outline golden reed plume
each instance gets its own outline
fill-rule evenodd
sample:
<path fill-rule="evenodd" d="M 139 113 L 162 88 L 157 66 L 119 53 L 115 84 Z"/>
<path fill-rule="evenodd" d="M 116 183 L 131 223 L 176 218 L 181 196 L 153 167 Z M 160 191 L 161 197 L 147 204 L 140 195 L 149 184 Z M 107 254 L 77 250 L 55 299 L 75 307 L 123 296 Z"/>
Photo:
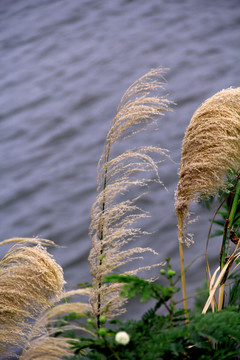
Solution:
<path fill-rule="evenodd" d="M 60 360 L 64 357 L 69 357 L 74 355 L 71 343 L 73 339 L 66 336 L 62 337 L 58 336 L 57 338 L 55 335 L 56 333 L 60 334 L 69 330 L 82 330 L 86 331 L 86 329 L 81 328 L 78 324 L 74 326 L 73 324 L 69 325 L 64 325 L 64 321 L 63 316 L 68 314 L 75 313 L 79 314 L 89 312 L 90 310 L 90 305 L 80 302 L 72 302 L 68 303 L 61 303 L 55 305 L 41 314 L 41 316 L 37 318 L 28 336 L 26 344 L 19 359 L 22 360 Z M 89 295 L 89 289 L 79 289 L 67 292 L 63 292 L 61 296 L 54 300 L 59 301 L 62 299 L 78 295 Z M 61 317 L 61 321 L 59 323 L 59 317 Z"/>
<path fill-rule="evenodd" d="M 0 261 L 0 357 L 9 359 L 19 357 L 15 353 L 18 348 L 22 353 L 20 360 L 40 359 L 62 360 L 62 356 L 69 356 L 74 353 L 70 348 L 69 339 L 59 338 L 55 338 L 54 335 L 59 329 L 53 324 L 55 318 L 67 313 L 78 312 L 85 312 L 90 310 L 89 305 L 82 303 L 69 303 L 56 305 L 61 299 L 78 294 L 81 295 L 89 295 L 89 289 L 74 290 L 66 293 L 63 290 L 64 281 L 62 268 L 56 262 L 43 246 L 55 245 L 52 241 L 41 239 L 19 238 L 15 238 L 1 241 L 0 245 L 15 243 Z"/>
<path fill-rule="evenodd" d="M 53 259 L 42 246 L 40 239 L 30 239 L 18 238 L 0 242 L 0 245 L 12 242 L 18 242 L 18 244 L 14 245 L 0 261 L 0 322 L 1 326 L 0 333 L 0 349 L 2 357 L 5 352 L 12 348 L 23 347 L 28 332 L 31 327 L 30 323 L 30 319 L 34 319 L 43 311 L 52 305 L 52 298 L 61 294 L 64 282 L 62 269 Z M 34 247 L 27 246 L 30 242 L 37 243 Z M 52 242 L 43 240 L 42 243 L 52 244 Z"/>
<path fill-rule="evenodd" d="M 186 220 L 189 216 L 189 206 L 191 202 L 197 201 L 202 194 L 207 196 L 216 194 L 220 187 L 224 187 L 227 173 L 239 169 L 240 159 L 240 88 L 230 88 L 219 92 L 204 102 L 195 112 L 186 131 L 182 147 L 182 152 L 180 173 L 175 202 L 175 207 L 178 219 L 179 237 L 179 246 L 181 261 L 182 285 L 185 310 L 187 307 L 183 253 L 182 245 L 183 237 L 188 245 L 189 239 L 187 235 L 185 238 L 183 234 L 186 227 Z"/>
<path fill-rule="evenodd" d="M 164 112 L 169 110 L 169 102 L 165 96 L 155 96 L 151 93 L 163 88 L 164 80 L 162 76 L 164 69 L 157 69 L 149 72 L 133 84 L 125 93 L 121 101 L 106 140 L 103 155 L 100 162 L 98 180 L 98 196 L 92 207 L 90 231 L 90 237 L 92 241 L 92 249 L 90 253 L 89 260 L 93 280 L 92 285 L 92 293 L 90 299 L 94 315 L 97 320 L 101 314 L 109 318 L 115 316 L 124 311 L 123 305 L 124 299 L 119 296 L 120 284 L 103 284 L 104 275 L 110 274 L 114 270 L 134 259 L 138 258 L 141 253 L 154 250 L 147 248 L 134 247 L 129 249 L 125 248 L 126 244 L 140 236 L 143 232 L 134 225 L 147 215 L 136 205 L 137 197 L 127 201 L 123 195 L 137 187 L 147 185 L 150 180 L 142 178 L 149 174 L 155 174 L 155 181 L 161 182 L 158 175 L 158 167 L 153 157 L 166 156 L 166 151 L 152 146 L 144 146 L 125 151 L 114 157 L 111 156 L 114 145 L 122 143 L 126 139 L 140 132 L 144 131 L 147 127 L 156 123 Z M 131 272 L 136 274 L 139 268 Z"/>

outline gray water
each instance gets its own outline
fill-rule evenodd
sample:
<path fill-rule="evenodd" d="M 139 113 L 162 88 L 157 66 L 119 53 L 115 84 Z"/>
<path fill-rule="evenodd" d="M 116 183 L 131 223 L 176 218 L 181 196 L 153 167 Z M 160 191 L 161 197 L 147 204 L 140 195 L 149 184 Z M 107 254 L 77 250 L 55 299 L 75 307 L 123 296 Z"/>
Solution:
<path fill-rule="evenodd" d="M 138 244 L 153 247 L 160 255 L 155 258 L 148 254 L 142 264 L 163 261 L 167 255 L 171 257 L 174 269 L 179 270 L 176 221 L 174 211 L 174 192 L 176 188 L 182 138 L 194 111 L 207 98 L 223 88 L 240 85 L 240 3 L 235 0 L 202 1 L 124 0 L 20 0 L 0 0 L 0 158 L 1 178 L 0 182 L 1 238 L 37 236 L 53 240 L 62 247 L 51 250 L 58 262 L 63 266 L 69 286 L 85 281 L 91 281 L 87 259 L 91 244 L 87 234 L 90 221 L 90 210 L 96 194 L 97 164 L 102 151 L 105 137 L 122 95 L 130 84 L 152 68 L 160 67 L 169 68 L 166 74 L 168 97 L 177 103 L 173 112 L 161 119 L 159 132 L 146 133 L 152 145 L 169 149 L 174 162 L 165 161 L 159 169 L 159 173 L 168 190 L 153 185 L 144 201 L 145 210 L 150 211 L 152 216 L 145 228 L 153 234 L 139 240 Z M 197 206 L 196 213 L 201 216 L 191 229 L 195 234 L 195 246 L 185 250 L 187 264 L 200 255 L 193 265 L 187 276 L 189 294 L 201 285 L 204 274 L 204 251 L 211 213 Z M 217 254 L 220 244 L 217 240 L 211 240 L 210 263 L 217 264 Z"/>

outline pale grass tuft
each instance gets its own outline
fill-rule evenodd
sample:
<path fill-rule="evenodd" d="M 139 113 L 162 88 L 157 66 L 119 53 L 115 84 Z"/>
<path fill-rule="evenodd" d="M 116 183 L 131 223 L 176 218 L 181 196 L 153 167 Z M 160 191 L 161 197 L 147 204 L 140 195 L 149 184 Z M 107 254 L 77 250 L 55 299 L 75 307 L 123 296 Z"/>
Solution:
<path fill-rule="evenodd" d="M 0 246 L 12 243 L 16 243 L 33 244 L 45 246 L 56 246 L 56 244 L 52 241 L 47 239 L 43 239 L 35 237 L 36 238 L 29 238 L 16 237 L 8 239 L 7 239 L 0 241 Z"/>
<path fill-rule="evenodd" d="M 226 180 L 226 174 L 232 170 L 238 170 L 240 162 L 240 88 L 230 88 L 219 92 L 204 102 L 194 114 L 186 131 L 182 148 L 181 166 L 178 186 L 176 194 L 175 208 L 178 215 L 182 216 L 183 220 L 189 216 L 189 204 L 198 200 L 199 195 L 215 195 L 219 188 L 223 187 Z"/>
<path fill-rule="evenodd" d="M 24 238 L 22 238 L 18 245 L 14 245 L 0 261 L 0 322 L 1 326 L 0 331 L 0 346 L 1 356 L 8 352 L 11 353 L 11 348 L 22 347 L 31 328 L 31 320 L 36 318 L 40 313 L 54 304 L 52 299 L 58 297 L 62 292 L 64 282 L 62 269 L 47 252 L 40 244 L 31 248 L 25 244 L 31 242 L 28 238 L 24 244 Z M 16 239 L 10 239 L 0 243 L 0 245 L 16 241 Z M 37 242 L 41 244 L 41 240 L 33 239 L 33 243 Z M 44 239 L 43 243 L 47 244 Z"/>
<path fill-rule="evenodd" d="M 198 200 L 200 195 L 208 196 L 216 194 L 220 187 L 224 187 L 226 180 L 226 175 L 233 170 L 239 171 L 240 157 L 240 88 L 230 88 L 221 91 L 204 102 L 197 110 L 194 114 L 186 131 L 183 142 L 180 173 L 175 202 L 175 207 L 178 219 L 179 243 L 179 250 L 181 265 L 181 271 L 182 289 L 184 305 L 185 310 L 187 311 L 187 302 L 183 247 L 183 238 L 188 246 L 189 244 L 188 235 L 184 235 L 188 224 L 186 220 L 190 216 L 189 211 L 189 204 Z"/>
<path fill-rule="evenodd" d="M 220 266 L 216 269 L 211 279 L 210 285 L 209 288 L 209 296 L 206 302 L 202 311 L 203 314 L 205 314 L 209 307 L 212 303 L 212 307 L 213 313 L 215 309 L 214 298 L 216 292 L 219 288 L 219 294 L 221 291 L 222 286 L 221 283 L 222 281 L 225 276 L 228 275 L 232 266 L 235 262 L 237 260 L 240 258 L 240 253 L 238 250 L 239 246 L 239 242 L 235 249 L 233 254 L 229 257 L 222 269 L 220 269 Z M 218 304 L 218 310 L 221 310 L 223 304 Z M 235 269 L 239 266 L 239 263 L 237 263 L 232 272 L 233 274 Z M 220 273 L 217 278 L 217 274 L 220 270 Z"/>
<path fill-rule="evenodd" d="M 86 329 L 78 325 L 64 326 L 64 319 L 62 318 L 60 327 L 59 324 L 59 317 L 72 313 L 83 314 L 89 312 L 91 309 L 89 304 L 78 302 L 72 302 L 68 303 L 61 303 L 51 308 L 45 312 L 38 318 L 29 334 L 26 344 L 20 357 L 20 360 L 60 360 L 64 357 L 69 357 L 74 355 L 71 344 L 72 338 L 60 337 L 60 333 L 69 330 L 82 330 L 86 331 Z M 73 290 L 62 294 L 61 299 L 64 298 L 75 295 L 89 295 L 89 289 L 80 289 L 78 290 Z M 53 337 L 57 332 L 59 337 Z"/>
<path fill-rule="evenodd" d="M 168 156 L 167 151 L 150 145 L 128 150 L 114 157 L 110 153 L 115 144 L 136 134 L 143 131 L 148 127 L 156 123 L 164 112 L 169 110 L 170 101 L 164 96 L 152 95 L 158 90 L 164 88 L 163 69 L 157 69 L 149 72 L 133 84 L 126 92 L 121 101 L 106 140 L 103 155 L 99 164 L 99 171 L 97 183 L 98 195 L 92 207 L 90 229 L 89 233 L 92 241 L 92 249 L 89 256 L 89 260 L 93 282 L 92 292 L 90 300 L 95 318 L 98 319 L 100 315 L 105 315 L 108 319 L 126 311 L 123 307 L 124 299 L 119 297 L 120 284 L 103 284 L 104 276 L 111 273 L 130 261 L 140 258 L 139 254 L 153 249 L 136 247 L 124 249 L 123 246 L 138 238 L 143 232 L 136 224 L 148 215 L 137 206 L 138 196 L 126 201 L 123 196 L 137 187 L 146 187 L 150 181 L 155 181 L 162 185 L 158 173 L 158 167 L 159 159 Z"/>
<path fill-rule="evenodd" d="M 32 341 L 31 348 L 25 349 L 19 360 L 61 360 L 65 357 L 69 357 L 74 354 L 70 349 L 69 340 L 65 338 L 61 338 L 47 337 L 44 334 L 43 337 L 36 340 Z"/>

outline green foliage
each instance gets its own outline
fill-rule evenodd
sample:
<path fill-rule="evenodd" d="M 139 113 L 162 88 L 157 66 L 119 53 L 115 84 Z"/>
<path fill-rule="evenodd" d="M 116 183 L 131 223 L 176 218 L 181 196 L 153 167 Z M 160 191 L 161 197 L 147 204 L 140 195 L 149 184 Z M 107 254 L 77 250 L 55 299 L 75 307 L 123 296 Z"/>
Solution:
<path fill-rule="evenodd" d="M 213 223 L 222 228 L 220 229 L 216 229 L 214 233 L 210 236 L 212 237 L 221 236 L 224 234 L 224 226 L 229 216 L 230 211 L 231 207 L 232 196 L 229 196 L 229 197 L 226 201 L 222 206 L 222 210 L 220 211 L 218 211 L 216 219 L 214 219 Z M 235 216 L 233 222 L 233 227 L 236 231 L 235 232 L 238 237 L 240 237 L 240 233 L 238 229 L 239 229 L 240 225 L 240 204 L 238 204 Z"/>
<path fill-rule="evenodd" d="M 194 298 L 195 302 L 195 307 L 196 311 L 201 312 L 207 300 L 209 293 L 207 283 L 207 282 L 204 278 L 203 283 L 203 288 L 199 289 L 201 288 L 196 289 L 196 294 Z"/>
<path fill-rule="evenodd" d="M 240 306 L 240 279 L 239 274 L 236 274 L 236 273 L 229 276 L 229 281 L 233 280 L 232 281 L 232 284 L 230 284 L 229 298 L 228 304 L 232 306 Z"/>
<path fill-rule="evenodd" d="M 189 360 L 193 359 L 208 360 L 235 360 L 240 359 L 240 276 L 238 272 L 229 275 L 226 284 L 229 288 L 228 294 L 225 298 L 225 308 L 221 311 L 201 313 L 208 296 L 207 280 L 203 282 L 203 289 L 198 289 L 195 298 L 195 308 L 188 313 L 189 320 L 187 324 L 184 309 L 178 307 L 174 300 L 174 295 L 180 290 L 175 286 L 179 278 L 171 267 L 169 259 L 166 259 L 166 268 L 160 269 L 160 279 L 157 283 L 148 281 L 132 275 L 109 275 L 104 278 L 104 283 L 118 283 L 122 284 L 121 296 L 131 299 L 138 296 L 141 302 L 145 302 L 151 299 L 155 299 L 155 305 L 144 314 L 140 320 L 122 322 L 117 320 L 107 321 L 104 315 L 99 318 L 100 329 L 90 316 L 85 322 L 86 330 L 90 330 L 92 335 L 88 337 L 71 334 L 71 344 L 76 355 L 68 360 L 131 360 Z M 213 222 L 221 228 L 216 230 L 215 234 L 226 234 L 226 222 L 231 211 L 235 191 L 220 194 L 219 203 L 223 202 Z M 238 202 L 232 226 L 235 235 L 238 236 L 238 229 L 240 225 L 240 205 Z M 120 331 L 126 332 L 131 340 L 125 345 L 117 342 L 115 336 Z M 77 315 L 72 314 L 64 319 L 64 324 L 69 324 L 72 320 L 77 321 Z M 229 188 L 234 189 L 234 183 Z M 228 237 L 231 232 L 228 228 Z M 66 331 L 66 336 L 70 334 Z"/>
<path fill-rule="evenodd" d="M 235 193 L 235 189 L 237 182 L 239 176 L 236 171 L 232 171 L 227 178 L 226 185 L 224 189 L 220 189 L 217 196 L 218 203 L 220 204 L 220 207 L 215 215 L 216 215 L 213 220 L 213 223 L 221 228 L 215 230 L 211 235 L 211 237 L 222 236 L 224 233 L 224 227 L 229 216 L 232 206 Z M 239 228 L 240 226 L 240 202 L 238 201 L 236 210 L 233 221 L 232 227 L 239 238 L 240 236 Z M 214 196 L 207 198 L 201 197 L 200 202 L 209 209 L 211 208 L 214 200 Z M 211 218 L 210 221 L 212 222 Z"/>
<path fill-rule="evenodd" d="M 147 324 L 145 321 L 133 322 L 128 323 L 122 328 L 129 332 L 132 340 L 131 350 L 132 358 L 137 359 L 213 359 L 235 359 L 231 357 L 238 354 L 237 344 L 240 342 L 239 329 L 239 325 L 240 315 L 237 308 L 233 308 L 217 313 L 209 313 L 205 315 L 197 315 L 191 318 L 189 325 L 182 322 L 176 326 L 176 321 L 173 322 L 171 328 L 169 325 L 169 320 L 168 316 L 154 316 L 148 319 Z M 130 359 L 131 355 L 128 356 L 128 351 L 124 347 L 121 351 L 120 359 Z M 224 349 L 225 355 L 222 354 L 222 349 Z"/>
<path fill-rule="evenodd" d="M 165 287 L 161 285 L 150 282 L 135 276 L 125 275 L 119 275 L 115 274 L 111 275 L 105 277 L 105 281 L 110 282 L 115 282 L 124 283 L 120 295 L 124 297 L 128 297 L 130 299 L 138 295 L 141 295 L 140 301 L 145 302 L 151 298 L 155 299 L 163 303 L 169 300 L 172 296 L 178 290 L 170 286 L 169 287 Z"/>
<path fill-rule="evenodd" d="M 97 338 L 86 338 L 82 337 L 77 340 L 72 342 L 76 355 L 72 360 L 84 359 L 105 360 L 109 359 L 142 360 L 177 359 L 181 360 L 186 359 L 230 359 L 234 360 L 239 358 L 240 332 L 240 314 L 239 307 L 229 307 L 221 311 L 214 313 L 200 314 L 190 315 L 190 320 L 189 324 L 184 323 L 184 310 L 174 310 L 172 314 L 162 315 L 157 315 L 153 309 L 144 314 L 140 320 L 123 322 L 113 321 L 111 325 L 116 325 L 118 329 L 101 329 L 103 333 L 99 334 Z M 115 334 L 119 331 L 126 331 L 130 337 L 130 342 L 126 346 L 118 344 L 115 340 Z M 84 355 L 81 353 L 87 349 Z"/>
<path fill-rule="evenodd" d="M 120 224 L 132 225 L 132 218 L 127 216 L 126 203 L 122 203 L 123 214 L 128 220 L 122 221 L 122 212 L 116 217 L 116 209 L 106 211 L 106 202 L 109 186 L 108 177 L 115 180 L 124 173 L 124 180 L 128 186 L 130 175 L 140 171 L 146 171 L 148 167 L 139 167 L 140 162 L 133 168 L 121 161 L 127 157 L 119 156 L 117 161 L 110 161 L 110 147 L 131 124 L 123 126 L 128 109 L 129 102 L 123 104 L 126 108 L 120 106 L 120 117 L 115 118 L 116 126 L 112 128 L 107 138 L 104 155 L 104 164 L 100 178 L 103 192 L 94 205 L 91 232 L 100 239 L 100 247 L 97 252 L 97 261 L 90 261 L 91 268 L 94 268 L 95 284 L 97 279 L 97 291 L 91 299 L 95 318 L 89 318 L 84 325 L 90 333 L 90 337 L 75 337 L 71 342 L 76 355 L 71 360 L 89 359 L 102 360 L 133 360 L 175 360 L 187 360 L 194 359 L 207 360 L 240 359 L 240 276 L 236 273 L 229 276 L 231 268 L 239 254 L 230 249 L 230 240 L 236 245 L 240 236 L 240 205 L 239 201 L 240 193 L 239 173 L 227 170 L 236 163 L 230 161 L 231 156 L 238 158 L 239 149 L 238 128 L 233 127 L 233 139 L 236 135 L 236 151 L 231 153 L 232 145 L 228 147 L 230 152 L 221 151 L 219 143 L 226 141 L 225 135 L 221 138 L 223 132 L 215 133 L 215 127 L 210 141 L 205 144 L 206 130 L 211 133 L 212 129 L 198 126 L 196 132 L 191 138 L 195 139 L 195 135 L 202 135 L 193 143 L 189 140 L 183 150 L 185 159 L 182 163 L 188 164 L 186 152 L 189 152 L 189 165 L 180 170 L 180 178 L 175 206 L 178 215 L 181 267 L 182 289 L 185 287 L 185 277 L 184 258 L 181 250 L 183 225 L 190 201 L 202 189 L 207 194 L 214 194 L 223 183 L 222 175 L 227 172 L 227 182 L 218 194 L 219 206 L 211 223 L 210 236 L 223 236 L 220 254 L 220 270 L 226 271 L 214 283 L 220 286 L 218 304 L 219 309 L 223 307 L 225 290 L 229 284 L 228 303 L 225 296 L 225 308 L 221 311 L 201 313 L 209 294 L 208 283 L 204 281 L 204 289 L 198 289 L 195 299 L 195 310 L 188 311 L 186 291 L 183 291 L 184 309 L 178 307 L 174 299 L 175 294 L 178 290 L 175 279 L 176 272 L 171 268 L 169 259 L 166 259 L 166 269 L 160 269 L 161 278 L 167 285 L 147 281 L 136 276 L 112 274 L 119 264 L 112 266 L 114 250 L 112 231 L 110 237 L 106 236 L 107 225 L 116 226 L 116 220 L 121 219 Z M 155 305 L 143 315 L 141 320 L 121 322 L 116 320 L 108 322 L 107 318 L 112 315 L 101 305 L 108 300 L 110 310 L 115 300 L 119 301 L 119 297 L 115 296 L 113 283 L 122 284 L 121 296 L 128 299 L 138 296 L 143 303 L 151 299 L 155 300 Z M 193 151 L 197 143 L 202 145 L 199 150 L 208 149 L 215 137 L 222 139 L 213 146 L 221 155 L 229 154 L 229 161 L 215 162 L 215 152 L 210 157 L 208 151 L 204 154 L 210 158 L 196 156 L 192 165 Z M 142 102 L 139 111 L 134 107 L 134 125 L 138 124 L 135 119 L 146 121 L 146 116 L 142 117 Z M 214 197 L 207 198 L 205 194 L 201 199 L 209 209 L 213 205 Z M 116 193 L 124 192 L 125 186 L 121 188 L 118 182 L 113 182 Z M 207 112 L 206 121 L 215 113 L 216 103 Z M 118 230 L 116 235 L 118 247 L 122 242 Z M 225 120 L 226 115 L 224 106 L 221 117 Z M 217 226 L 215 233 L 211 234 L 213 224 Z M 106 256 L 108 249 L 111 249 L 111 256 Z M 127 340 L 120 341 L 125 333 Z M 200 119 L 205 118 L 206 108 Z M 138 158 L 142 158 L 142 153 L 137 153 Z M 145 90 L 146 84 L 139 89 Z M 217 113 L 218 119 L 220 112 L 219 107 Z M 199 161 L 200 167 L 195 166 Z M 213 179 L 218 183 L 217 187 Z"/>
<path fill-rule="evenodd" d="M 198 289 L 196 300 L 196 310 L 189 313 L 189 323 L 186 323 L 183 309 L 177 309 L 172 297 L 178 290 L 173 283 L 172 278 L 174 271 L 169 275 L 170 266 L 168 261 L 168 270 L 160 273 L 170 282 L 168 286 L 151 283 L 135 276 L 115 275 L 109 276 L 104 280 L 123 283 L 122 295 L 132 297 L 139 295 L 142 301 L 146 301 L 151 298 L 156 300 L 156 305 L 144 314 L 140 320 L 121 322 L 117 320 L 110 321 L 107 327 L 102 327 L 99 331 L 92 320 L 85 322 L 97 334 L 92 337 L 78 337 L 71 341 L 76 355 L 68 360 L 115 360 L 133 360 L 188 360 L 192 359 L 209 360 L 235 360 L 240 358 L 240 320 L 239 291 L 240 276 L 236 273 L 230 277 L 231 285 L 229 296 L 229 304 L 224 310 L 213 313 L 201 314 L 202 307 L 205 301 L 207 285 L 204 281 L 204 289 Z M 122 345 L 116 342 L 115 335 L 120 331 L 125 331 L 130 337 L 130 342 L 126 345 Z M 161 306 L 163 309 L 160 314 L 158 313 Z"/>

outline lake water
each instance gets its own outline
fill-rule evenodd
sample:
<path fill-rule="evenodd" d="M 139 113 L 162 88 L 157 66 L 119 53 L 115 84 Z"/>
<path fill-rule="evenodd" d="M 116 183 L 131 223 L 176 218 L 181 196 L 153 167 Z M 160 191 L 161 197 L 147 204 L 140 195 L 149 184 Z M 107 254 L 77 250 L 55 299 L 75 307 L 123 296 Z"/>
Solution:
<path fill-rule="evenodd" d="M 0 170 L 1 238 L 37 236 L 53 240 L 62 247 L 51 250 L 58 262 L 63 266 L 69 286 L 80 282 L 91 281 L 87 259 L 91 245 L 88 235 L 91 207 L 96 195 L 97 164 L 103 148 L 104 140 L 121 98 L 126 89 L 137 79 L 152 68 L 160 67 L 169 68 L 166 74 L 168 97 L 177 103 L 173 111 L 161 119 L 159 131 L 145 134 L 151 144 L 169 149 L 174 162 L 165 161 L 159 169 L 159 173 L 168 190 L 153 185 L 143 202 L 143 207 L 153 215 L 144 226 L 152 235 L 139 240 L 137 244 L 153 247 L 160 255 L 152 261 L 152 255 L 147 255 L 142 264 L 163 261 L 167 255 L 171 257 L 174 269 L 179 270 L 176 220 L 174 210 L 174 194 L 177 184 L 182 140 L 185 130 L 196 108 L 207 98 L 223 88 L 240 85 L 240 6 L 237 0 L 202 1 L 154 0 L 51 0 L 1 0 L 0 8 Z M 187 264 L 198 256 L 187 276 L 188 290 L 191 294 L 201 283 L 204 276 L 204 252 L 211 213 L 197 206 L 196 213 L 201 217 L 192 227 L 195 234 L 195 246 L 185 250 Z M 216 266 L 220 242 L 213 239 L 210 248 L 210 263 Z M 133 137 L 132 146 L 136 146 Z"/>

